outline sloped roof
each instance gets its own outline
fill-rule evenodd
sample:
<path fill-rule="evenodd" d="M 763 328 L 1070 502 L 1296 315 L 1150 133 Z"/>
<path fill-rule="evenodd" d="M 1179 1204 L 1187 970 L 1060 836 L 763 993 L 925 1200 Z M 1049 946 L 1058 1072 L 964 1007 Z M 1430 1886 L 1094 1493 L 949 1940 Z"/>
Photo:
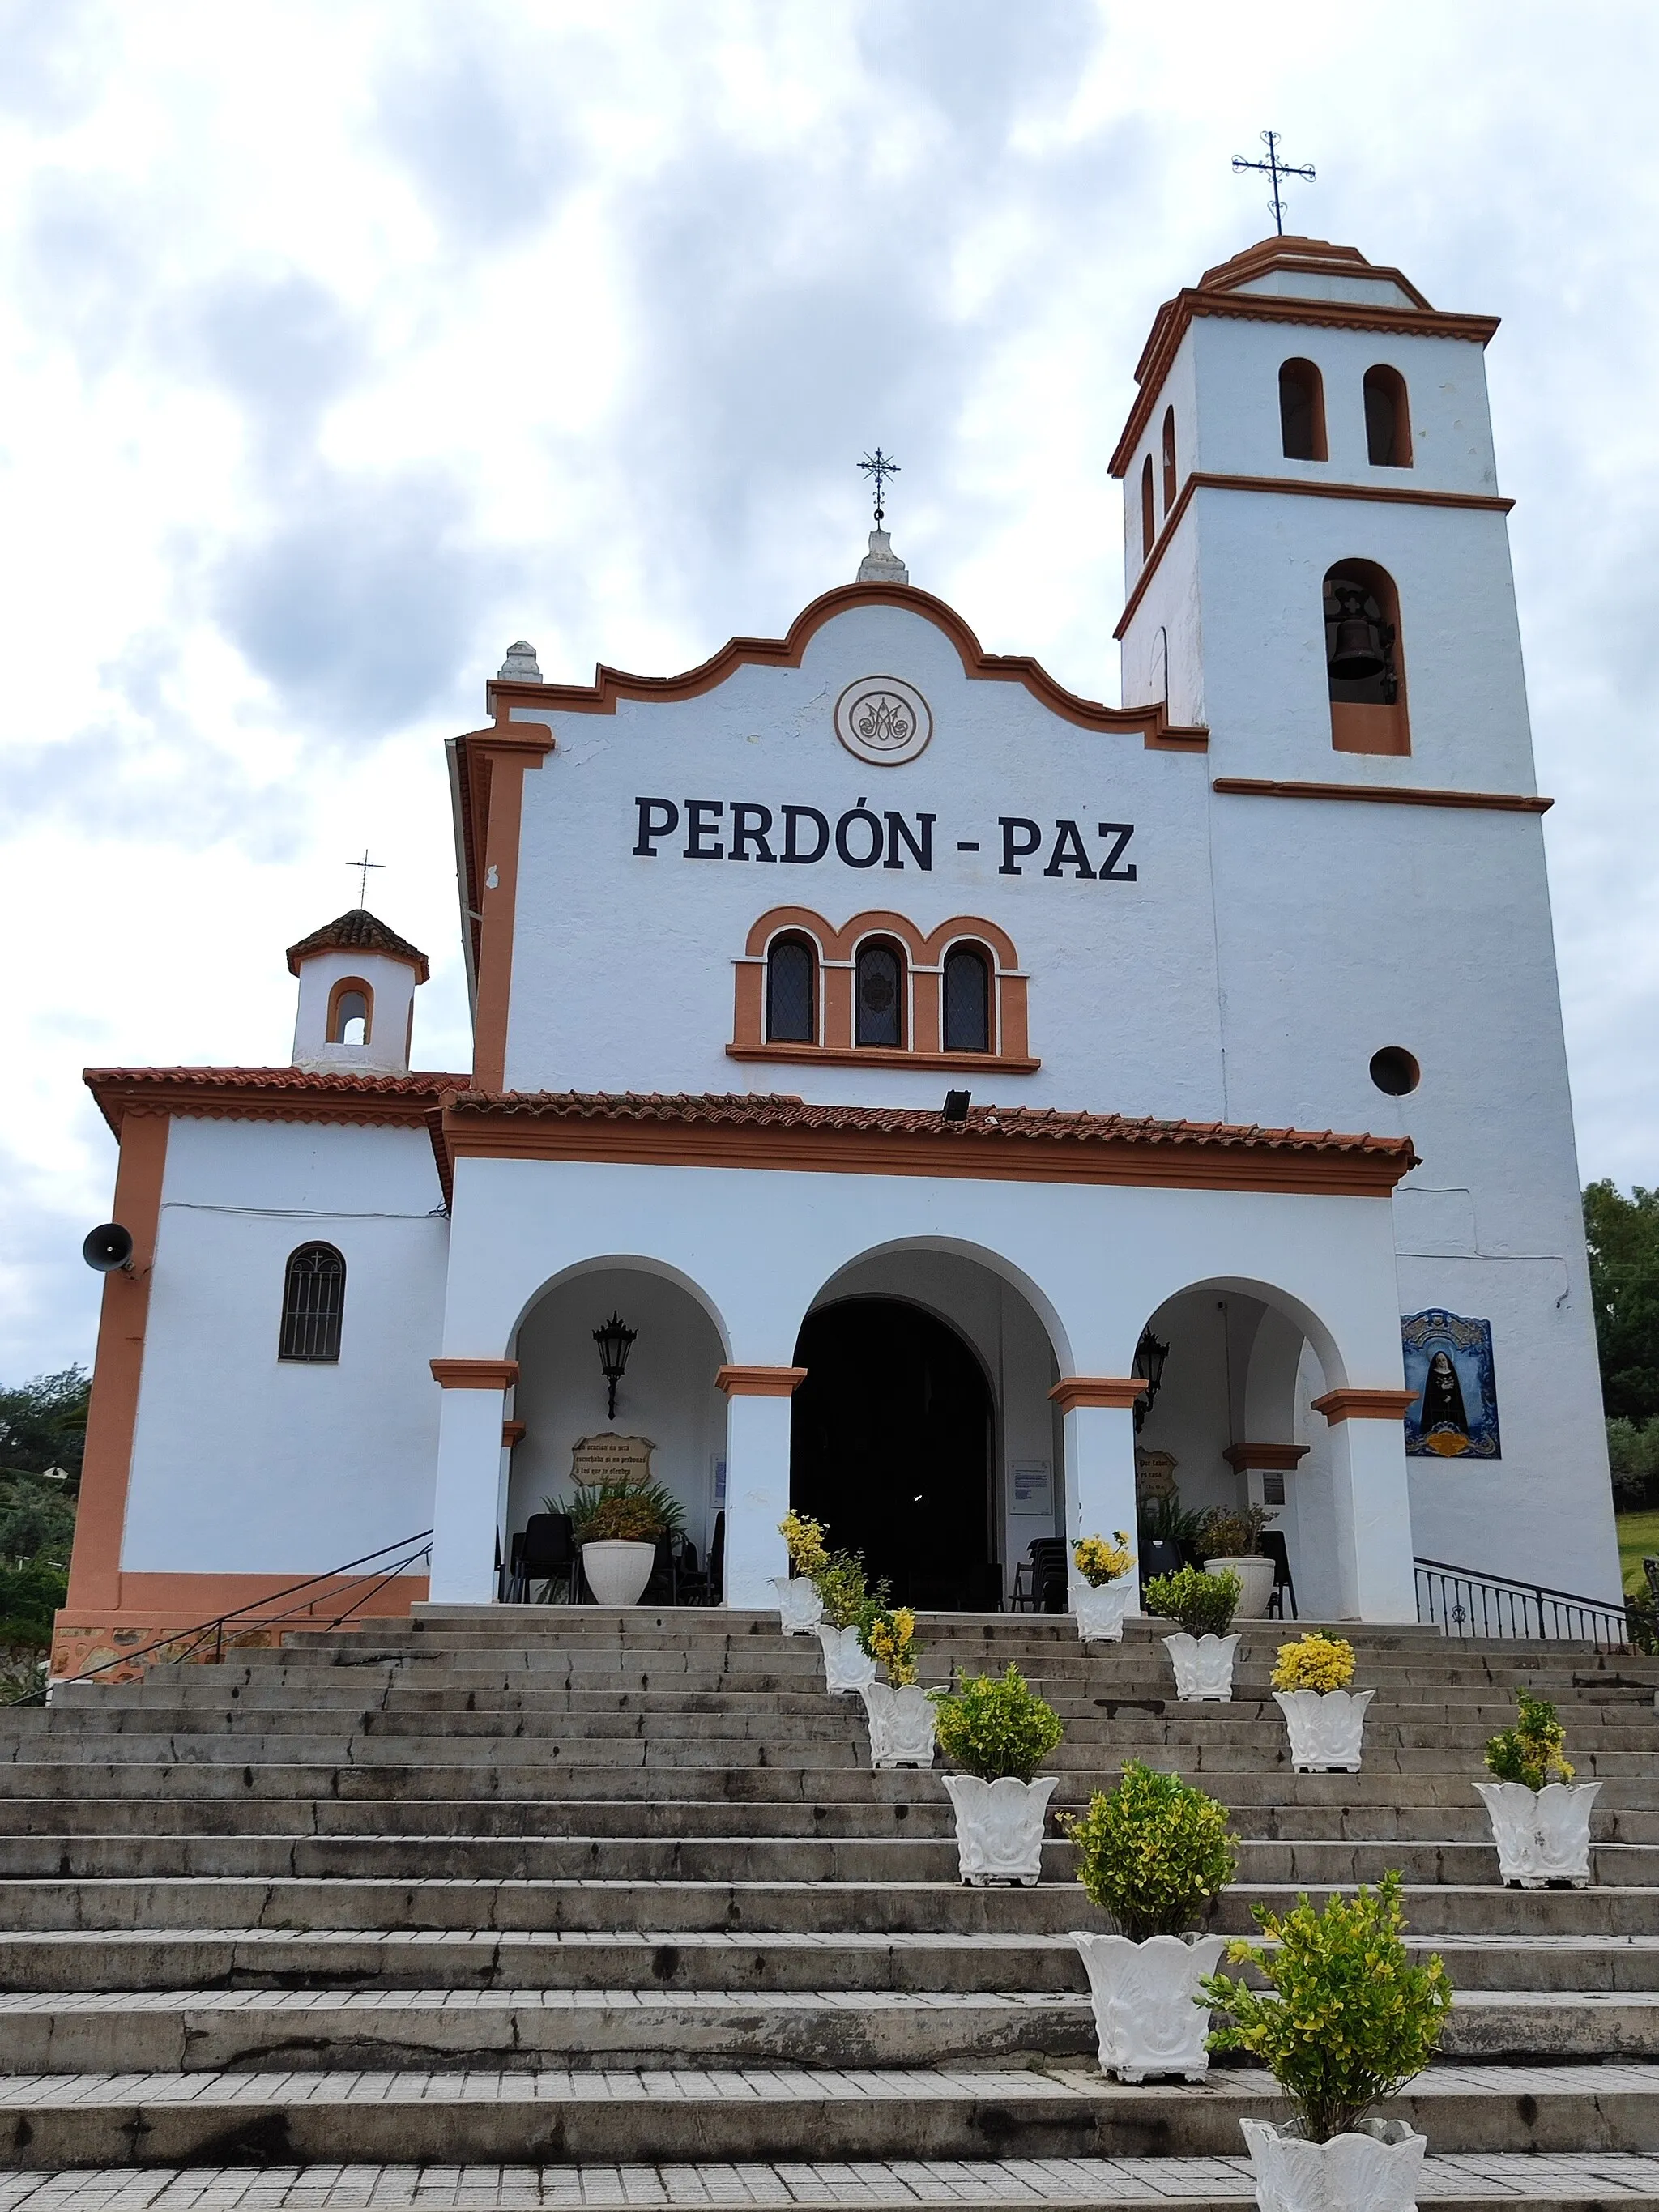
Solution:
<path fill-rule="evenodd" d="M 340 950 L 370 952 L 409 963 L 417 969 L 417 981 L 425 982 L 429 972 L 427 956 L 396 933 L 366 908 L 360 908 L 348 911 L 289 948 L 286 956 L 290 972 L 298 976 L 301 963 L 307 957 L 325 951 Z"/>

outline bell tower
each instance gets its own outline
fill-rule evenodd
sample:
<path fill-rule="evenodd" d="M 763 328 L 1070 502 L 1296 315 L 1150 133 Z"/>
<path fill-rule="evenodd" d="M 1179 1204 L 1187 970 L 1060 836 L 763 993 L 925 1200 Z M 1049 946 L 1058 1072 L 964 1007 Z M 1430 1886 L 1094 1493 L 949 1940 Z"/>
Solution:
<path fill-rule="evenodd" d="M 352 909 L 288 949 L 287 963 L 300 985 L 292 1062 L 301 1068 L 370 1074 L 403 1073 L 410 1070 L 414 992 L 428 976 L 428 957 L 362 908 Z"/>

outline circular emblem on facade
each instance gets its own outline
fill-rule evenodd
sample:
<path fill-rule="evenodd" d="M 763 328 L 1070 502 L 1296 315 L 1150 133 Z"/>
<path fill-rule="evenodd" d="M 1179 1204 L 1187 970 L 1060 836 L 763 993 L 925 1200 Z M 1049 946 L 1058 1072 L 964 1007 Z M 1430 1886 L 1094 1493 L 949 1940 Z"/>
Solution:
<path fill-rule="evenodd" d="M 859 679 L 843 690 L 835 709 L 835 726 L 839 741 L 859 759 L 878 765 L 899 765 L 915 758 L 926 749 L 933 733 L 933 719 L 927 701 L 913 686 L 899 679 L 876 676 Z"/>

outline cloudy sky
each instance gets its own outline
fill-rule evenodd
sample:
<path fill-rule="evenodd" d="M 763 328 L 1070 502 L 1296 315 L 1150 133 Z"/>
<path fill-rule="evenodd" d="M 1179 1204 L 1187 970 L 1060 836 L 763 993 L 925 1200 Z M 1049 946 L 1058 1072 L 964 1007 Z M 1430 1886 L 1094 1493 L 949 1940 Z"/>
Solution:
<path fill-rule="evenodd" d="M 1076 690 L 1116 697 L 1117 493 L 1105 470 L 1157 302 L 1269 228 L 1260 185 L 1229 167 L 1270 124 L 1320 176 L 1292 196 L 1291 224 L 1402 265 L 1436 304 L 1504 316 L 1488 358 L 1528 660 L 1584 1174 L 1659 1182 L 1654 708 L 1659 698 L 1659 446 L 1652 239 L 1659 224 L 1659 12 L 1642 2 L 1257 8 L 1094 0 L 0 0 L 0 1381 L 89 1356 L 97 1293 L 78 1240 L 107 1211 L 114 1149 L 78 1082 L 88 1063 L 283 1060 L 293 1017 L 283 946 L 354 901 L 343 861 L 367 843 L 385 864 L 369 901 L 434 957 L 416 1029 L 417 1061 L 459 1067 L 468 1058 L 441 738 L 481 719 L 483 679 L 522 634 L 551 678 L 586 679 L 596 659 L 657 672 L 698 661 L 732 632 L 776 633 L 861 550 L 858 453 L 879 440 L 903 460 L 893 528 L 915 580 L 957 605 L 992 649 L 1034 653 Z"/>

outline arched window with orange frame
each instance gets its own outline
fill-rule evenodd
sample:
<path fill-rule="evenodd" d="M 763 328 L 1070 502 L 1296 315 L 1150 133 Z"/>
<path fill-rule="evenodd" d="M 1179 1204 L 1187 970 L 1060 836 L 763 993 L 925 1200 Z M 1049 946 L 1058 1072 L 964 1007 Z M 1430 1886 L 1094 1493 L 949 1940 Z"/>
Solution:
<path fill-rule="evenodd" d="M 368 1045 L 372 1035 L 374 996 L 372 987 L 361 978 L 345 977 L 336 981 L 330 992 L 325 1033 L 326 1042 L 336 1044 Z"/>
<path fill-rule="evenodd" d="M 1176 421 L 1173 406 L 1166 409 L 1162 427 L 1162 490 L 1164 515 L 1167 517 L 1176 500 L 1177 477 Z"/>
<path fill-rule="evenodd" d="M 1278 373 L 1282 453 L 1287 458 L 1322 462 L 1328 459 L 1322 379 L 1320 370 L 1310 360 L 1294 358 L 1283 362 Z"/>
<path fill-rule="evenodd" d="M 1372 466 L 1410 467 L 1413 461 L 1407 387 L 1401 372 L 1388 364 L 1378 364 L 1365 372 L 1363 386 L 1368 457 Z"/>
<path fill-rule="evenodd" d="M 1141 529 L 1143 561 L 1150 556 L 1156 537 L 1156 519 L 1153 462 L 1150 453 L 1144 460 L 1141 483 Z"/>
<path fill-rule="evenodd" d="M 1323 580 L 1323 617 L 1333 749 L 1358 753 L 1405 755 L 1411 751 L 1398 590 L 1389 573 L 1369 560 L 1351 557 L 1334 564 Z"/>

